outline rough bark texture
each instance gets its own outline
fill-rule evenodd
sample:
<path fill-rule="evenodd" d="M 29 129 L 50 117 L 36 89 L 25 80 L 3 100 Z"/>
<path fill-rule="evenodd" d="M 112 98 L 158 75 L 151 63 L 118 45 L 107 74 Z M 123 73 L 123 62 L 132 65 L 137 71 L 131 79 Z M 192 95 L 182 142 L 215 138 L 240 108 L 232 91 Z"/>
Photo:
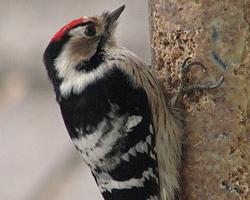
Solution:
<path fill-rule="evenodd" d="M 193 82 L 214 82 L 223 74 L 226 80 L 221 87 L 212 91 L 194 92 L 185 96 L 183 100 L 187 113 L 185 131 L 182 175 L 183 179 L 183 191 L 185 199 L 196 200 L 250 200 L 249 192 L 250 144 L 250 0 L 225 0 L 221 1 L 215 0 L 149 0 L 151 14 L 150 14 L 153 55 L 153 68 L 164 82 L 169 92 L 175 95 L 180 79 L 180 64 L 189 56 L 205 65 L 209 72 L 205 73 L 198 69 L 193 69 L 189 80 Z"/>

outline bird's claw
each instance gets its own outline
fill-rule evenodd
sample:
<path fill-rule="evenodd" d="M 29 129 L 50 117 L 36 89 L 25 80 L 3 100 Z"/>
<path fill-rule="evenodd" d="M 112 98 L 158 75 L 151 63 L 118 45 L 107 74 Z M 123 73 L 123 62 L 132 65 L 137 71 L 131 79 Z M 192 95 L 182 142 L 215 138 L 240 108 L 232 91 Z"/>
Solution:
<path fill-rule="evenodd" d="M 206 72 L 206 68 L 205 67 L 202 63 L 195 61 L 189 63 L 187 62 L 191 60 L 191 57 L 189 57 L 185 59 L 181 67 L 181 69 L 182 77 L 186 77 L 187 73 L 189 72 L 192 67 L 192 66 L 196 66 L 201 67 L 204 72 Z"/>
<path fill-rule="evenodd" d="M 177 101 L 186 94 L 192 91 L 197 90 L 206 90 L 218 88 L 223 83 L 224 79 L 224 78 L 222 75 L 220 78 L 216 83 L 211 83 L 203 85 L 201 84 L 192 84 L 190 85 L 187 80 L 187 75 L 193 66 L 201 67 L 204 72 L 206 72 L 207 71 L 205 66 L 202 63 L 195 61 L 187 63 L 192 59 L 189 57 L 187 58 L 186 58 L 181 67 L 181 81 L 180 85 L 178 89 L 178 92 L 176 100 Z"/>

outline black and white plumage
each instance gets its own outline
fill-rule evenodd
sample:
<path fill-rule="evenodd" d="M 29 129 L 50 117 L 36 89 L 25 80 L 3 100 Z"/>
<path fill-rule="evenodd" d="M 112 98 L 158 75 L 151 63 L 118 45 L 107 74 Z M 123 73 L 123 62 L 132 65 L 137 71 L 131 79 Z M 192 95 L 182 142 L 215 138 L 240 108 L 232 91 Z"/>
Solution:
<path fill-rule="evenodd" d="M 108 12 L 96 17 L 80 18 L 71 22 L 65 26 L 53 37 L 44 54 L 44 62 L 50 79 L 53 85 L 57 100 L 60 106 L 65 125 L 74 144 L 88 165 L 105 200 L 174 200 L 179 190 L 178 177 L 178 170 L 181 154 L 181 138 L 182 130 L 176 118 L 172 115 L 167 106 L 169 100 L 160 84 L 144 62 L 135 55 L 126 49 L 116 45 L 113 35 L 117 20 L 125 7 L 123 6 L 112 13 Z"/>

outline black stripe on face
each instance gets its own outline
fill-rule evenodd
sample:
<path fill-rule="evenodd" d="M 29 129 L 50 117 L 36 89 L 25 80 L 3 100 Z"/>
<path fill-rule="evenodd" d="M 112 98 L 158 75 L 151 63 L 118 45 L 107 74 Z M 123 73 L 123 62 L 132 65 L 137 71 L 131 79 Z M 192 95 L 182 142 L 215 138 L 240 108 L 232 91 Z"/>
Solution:
<path fill-rule="evenodd" d="M 86 73 L 90 72 L 94 70 L 103 62 L 103 58 L 100 51 L 96 52 L 90 59 L 91 60 L 86 61 L 82 61 L 76 66 L 76 70 L 81 71 L 85 73 Z"/>
<path fill-rule="evenodd" d="M 145 200 L 149 199 L 150 196 L 158 196 L 159 194 L 158 185 L 155 180 L 156 179 L 151 178 L 150 179 L 145 181 L 143 187 L 134 187 L 130 189 L 112 189 L 111 192 L 107 191 L 103 192 L 102 194 L 105 199 L 106 200 Z"/>

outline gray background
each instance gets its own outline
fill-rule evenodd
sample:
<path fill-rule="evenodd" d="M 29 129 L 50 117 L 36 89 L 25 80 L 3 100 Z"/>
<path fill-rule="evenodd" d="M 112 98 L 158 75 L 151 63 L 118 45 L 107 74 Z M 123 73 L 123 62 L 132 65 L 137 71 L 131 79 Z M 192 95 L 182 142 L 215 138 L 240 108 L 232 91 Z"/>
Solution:
<path fill-rule="evenodd" d="M 49 41 L 56 31 L 71 20 L 79 17 L 99 14 L 106 10 L 113 10 L 125 3 L 127 7 L 120 20 L 116 35 L 120 44 L 126 47 L 144 59 L 150 65 L 150 51 L 148 21 L 148 9 L 146 0 L 60 0 L 51 1 L 47 0 L 40 1 L 22 0 L 0 0 L 0 178 L 0 199 L 9 200 L 62 200 L 85 199 L 93 200 L 102 199 L 88 169 L 75 150 L 65 129 L 60 114 L 59 108 L 56 104 L 52 89 L 47 79 L 42 62 L 42 54 Z"/>

